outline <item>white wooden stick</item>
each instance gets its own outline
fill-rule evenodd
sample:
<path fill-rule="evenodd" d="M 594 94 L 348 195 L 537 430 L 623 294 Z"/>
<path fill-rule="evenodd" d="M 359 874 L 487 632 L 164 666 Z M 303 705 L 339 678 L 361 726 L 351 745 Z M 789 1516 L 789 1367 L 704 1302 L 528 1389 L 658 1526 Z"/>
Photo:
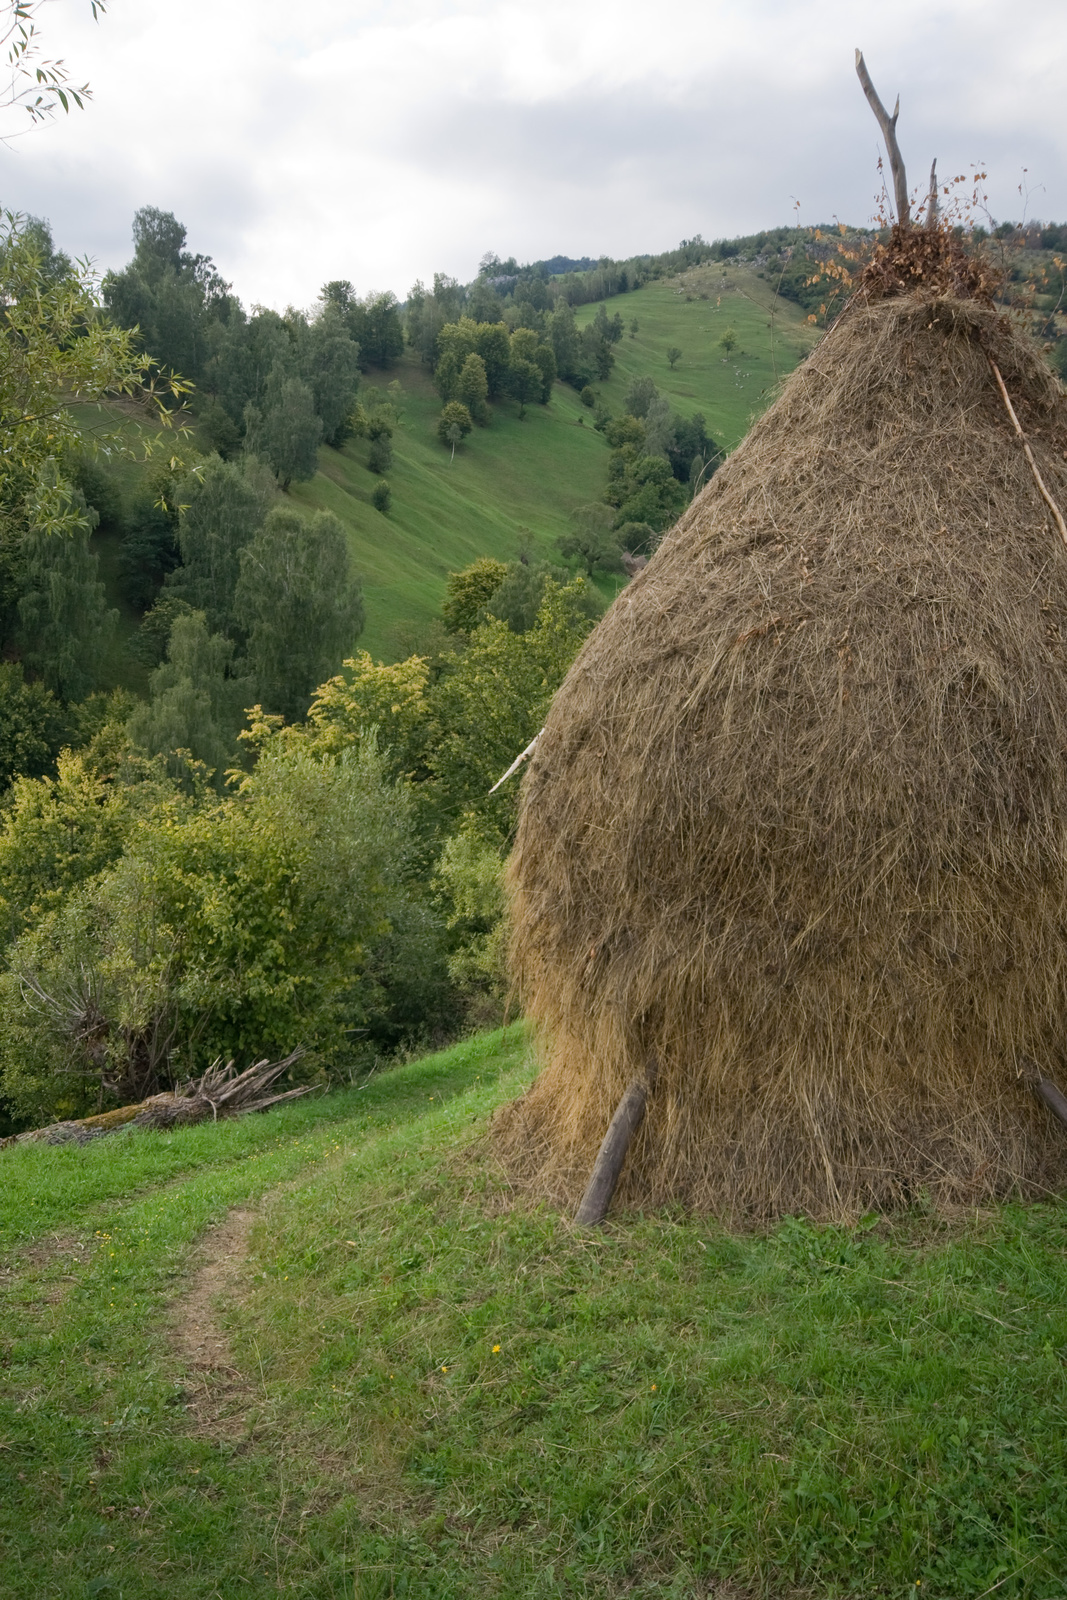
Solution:
<path fill-rule="evenodd" d="M 542 728 L 526 748 L 516 759 L 488 793 L 492 794 L 510 777 L 533 752 L 544 730 Z"/>

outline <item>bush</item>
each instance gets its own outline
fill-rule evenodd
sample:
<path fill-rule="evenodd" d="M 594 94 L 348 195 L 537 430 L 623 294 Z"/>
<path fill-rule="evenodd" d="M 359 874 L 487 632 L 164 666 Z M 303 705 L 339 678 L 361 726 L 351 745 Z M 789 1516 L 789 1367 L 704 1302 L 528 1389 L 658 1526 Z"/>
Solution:
<path fill-rule="evenodd" d="M 586 385 L 581 391 L 580 396 L 581 403 L 591 410 L 595 405 L 596 401 L 596 393 L 590 385 Z"/>
<path fill-rule="evenodd" d="M 383 432 L 371 440 L 368 458 L 368 466 L 373 473 L 380 474 L 384 473 L 391 465 L 393 452 L 391 437 Z"/>
<path fill-rule="evenodd" d="M 222 1056 L 242 1061 L 288 1052 L 297 1042 L 332 1053 L 345 1048 L 348 1019 L 344 1002 L 365 967 L 366 952 L 387 935 L 410 847 L 410 807 L 405 791 L 390 784 L 372 739 L 334 758 L 320 759 L 298 746 L 265 749 L 239 796 L 209 804 L 174 795 L 136 828 L 116 866 L 77 888 L 16 943 L 0 985 L 0 1091 L 21 1114 L 50 1117 L 64 1106 L 85 1107 L 109 1087 L 120 1100 L 138 1099 Z"/>
<path fill-rule="evenodd" d="M 383 478 L 375 487 L 372 494 L 372 503 L 375 509 L 384 515 L 388 515 L 391 504 L 391 490 L 387 481 Z"/>

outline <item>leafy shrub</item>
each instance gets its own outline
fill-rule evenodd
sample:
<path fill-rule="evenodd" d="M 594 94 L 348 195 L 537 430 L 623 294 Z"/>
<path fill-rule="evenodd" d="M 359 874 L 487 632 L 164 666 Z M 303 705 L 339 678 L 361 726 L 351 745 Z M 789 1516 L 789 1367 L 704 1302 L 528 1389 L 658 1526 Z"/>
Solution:
<path fill-rule="evenodd" d="M 243 1061 L 287 1051 L 300 1041 L 321 1054 L 345 1050 L 345 999 L 363 969 L 366 949 L 386 934 L 410 845 L 410 807 L 405 791 L 389 783 L 372 739 L 335 757 L 316 756 L 304 745 L 268 747 L 238 795 L 219 801 L 171 796 L 132 829 L 122 859 L 66 896 L 16 943 L 0 985 L 0 1090 L 20 1113 L 51 1116 L 60 1100 L 88 1104 L 108 1088 L 121 1099 L 137 1098 L 221 1055 Z"/>

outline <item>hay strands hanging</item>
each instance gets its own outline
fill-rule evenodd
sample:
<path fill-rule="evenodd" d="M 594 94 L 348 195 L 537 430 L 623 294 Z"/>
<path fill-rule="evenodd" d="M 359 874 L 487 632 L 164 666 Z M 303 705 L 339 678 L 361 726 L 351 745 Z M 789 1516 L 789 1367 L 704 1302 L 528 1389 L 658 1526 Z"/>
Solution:
<path fill-rule="evenodd" d="M 593 1227 L 602 1222 L 610 1206 L 631 1140 L 644 1118 L 648 1097 L 654 1086 L 657 1073 L 657 1063 L 654 1057 L 649 1059 L 645 1072 L 634 1078 L 625 1091 L 616 1109 L 600 1147 L 591 1176 L 575 1217 L 578 1226 Z"/>

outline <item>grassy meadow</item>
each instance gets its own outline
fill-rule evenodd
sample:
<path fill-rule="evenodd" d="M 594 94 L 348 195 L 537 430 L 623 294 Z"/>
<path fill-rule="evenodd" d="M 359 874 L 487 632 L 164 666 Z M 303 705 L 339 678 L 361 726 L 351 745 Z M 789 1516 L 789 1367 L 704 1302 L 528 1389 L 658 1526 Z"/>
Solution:
<path fill-rule="evenodd" d="M 774 397 L 779 381 L 788 375 L 821 336 L 795 304 L 776 296 L 774 277 L 762 278 L 751 265 L 712 262 L 670 279 L 659 280 L 634 293 L 612 299 L 608 310 L 622 314 L 626 330 L 622 341 L 614 347 L 617 362 L 609 381 L 595 386 L 613 413 L 621 410 L 628 385 L 634 377 L 650 375 L 674 408 L 683 413 L 703 412 L 710 435 L 725 451 L 731 451 Z M 728 356 L 719 343 L 728 328 L 736 334 L 737 346 Z M 580 326 L 590 322 L 596 314 L 596 306 L 584 306 L 575 313 Z M 673 346 L 683 351 L 673 371 L 669 365 L 667 351 Z M 639 330 L 632 337 L 629 325 L 636 318 Z"/>
<path fill-rule="evenodd" d="M 939 1217 L 922 1210 L 845 1229 L 788 1220 L 770 1232 L 740 1236 L 676 1210 L 614 1216 L 594 1235 L 514 1193 L 493 1161 L 487 1130 L 495 1106 L 522 1090 L 533 1070 L 522 1028 L 481 1036 L 353 1087 L 241 1121 L 162 1134 L 122 1134 L 85 1147 L 12 1146 L 0 1152 L 4 1387 L 0 1396 L 0 1592 L 24 1600 L 149 1600 L 289 1594 L 315 1600 L 509 1600 L 519 1597 L 795 1600 L 805 1597 L 1051 1600 L 1062 1595 L 1067 1559 L 1067 1468 L 1063 1425 L 1067 1344 L 1067 1207 L 1057 1204 Z"/>

